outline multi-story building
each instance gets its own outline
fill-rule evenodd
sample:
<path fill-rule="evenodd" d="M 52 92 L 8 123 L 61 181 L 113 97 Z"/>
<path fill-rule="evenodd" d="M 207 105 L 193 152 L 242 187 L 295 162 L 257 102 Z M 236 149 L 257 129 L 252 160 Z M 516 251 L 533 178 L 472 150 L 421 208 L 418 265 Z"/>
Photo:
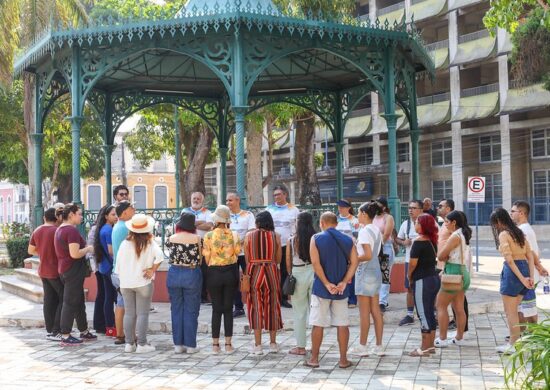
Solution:
<path fill-rule="evenodd" d="M 0 224 L 15 222 L 25 223 L 29 223 L 29 189 L 27 185 L 21 184 L 15 184 L 4 181 L 0 183 Z"/>

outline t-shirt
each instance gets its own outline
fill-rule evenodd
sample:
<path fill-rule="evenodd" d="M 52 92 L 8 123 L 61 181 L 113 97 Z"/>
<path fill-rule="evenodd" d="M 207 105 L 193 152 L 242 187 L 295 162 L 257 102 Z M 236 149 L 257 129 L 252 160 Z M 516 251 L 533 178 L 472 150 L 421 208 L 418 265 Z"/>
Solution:
<path fill-rule="evenodd" d="M 372 256 L 378 256 L 382 242 L 381 233 L 378 227 L 373 224 L 369 224 L 359 230 L 356 248 L 357 248 L 358 256 L 363 256 L 364 254 L 363 244 L 368 244 L 370 247 L 372 252 Z M 374 238 L 378 239 L 378 245 L 375 247 L 376 242 Z"/>
<path fill-rule="evenodd" d="M 152 239 L 149 244 L 139 257 L 137 256 L 134 241 L 125 240 L 120 244 L 118 260 L 113 271 L 120 277 L 120 288 L 136 288 L 145 286 L 151 283 L 151 280 L 143 277 L 144 270 L 150 268 L 155 264 L 161 263 L 164 259 L 164 255 L 159 245 Z"/>
<path fill-rule="evenodd" d="M 418 259 L 416 267 L 412 274 L 412 279 L 416 281 L 424 278 L 430 276 L 437 275 L 438 273 L 436 269 L 436 255 L 434 250 L 438 249 L 433 247 L 430 241 L 419 241 L 415 240 L 411 246 L 410 255 L 411 258 L 416 258 Z"/>
<path fill-rule="evenodd" d="M 529 223 L 525 223 L 518 226 L 523 232 L 531 248 L 531 250 L 539 256 L 540 256 L 540 252 L 537 241 L 535 232 L 534 231 L 532 227 Z M 535 283 L 539 281 L 540 280 L 540 276 L 536 268 L 535 267 L 534 277 Z"/>
<path fill-rule="evenodd" d="M 85 248 L 86 244 L 77 228 L 71 225 L 65 225 L 57 228 L 54 241 L 55 250 L 58 261 L 58 271 L 60 275 L 68 271 L 73 265 L 75 261 L 79 261 L 81 259 L 75 259 L 71 258 L 69 250 L 69 244 L 73 244 L 75 243 L 79 244 L 79 249 Z"/>
<path fill-rule="evenodd" d="M 193 208 L 189 207 L 184 209 L 183 208 L 182 212 L 188 212 L 194 214 L 196 222 L 202 222 L 213 223 L 212 219 L 212 215 L 211 211 L 204 207 L 198 210 L 194 210 Z M 202 239 L 206 235 L 207 231 L 197 229 L 197 233 Z"/>
<path fill-rule="evenodd" d="M 275 228 L 275 232 L 281 236 L 281 242 L 283 247 L 285 247 L 289 238 L 295 233 L 295 226 L 297 217 L 300 211 L 297 207 L 292 204 L 288 203 L 287 204 L 280 206 L 276 204 L 269 205 L 266 209 L 272 216 L 274 223 Z"/>
<path fill-rule="evenodd" d="M 418 232 L 417 234 L 414 225 L 416 224 L 410 219 L 408 219 L 403 222 L 400 227 L 399 231 L 397 235 L 398 238 L 403 240 L 407 239 L 407 238 L 412 240 L 418 236 Z M 411 246 L 407 246 L 409 247 L 406 247 L 405 258 L 406 263 L 408 263 L 410 259 L 410 252 Z M 408 233 L 407 231 L 407 226 L 408 222 L 410 225 Z"/>
<path fill-rule="evenodd" d="M 353 237 L 353 232 L 357 232 L 359 223 L 357 218 L 350 214 L 346 217 L 342 217 L 341 215 L 338 215 L 338 220 L 337 218 L 338 223 L 335 229 L 345 234 L 350 237 Z"/>
<path fill-rule="evenodd" d="M 99 272 L 102 274 L 107 275 L 111 274 L 113 266 L 113 259 L 108 250 L 108 245 L 112 245 L 112 235 L 113 229 L 110 224 L 105 224 L 101 229 L 99 238 L 102 249 L 102 259 L 99 265 Z"/>
<path fill-rule="evenodd" d="M 57 229 L 57 226 L 51 225 L 41 225 L 32 234 L 29 244 L 35 247 L 38 253 L 40 261 L 38 271 L 39 277 L 46 279 L 55 279 L 59 277 L 58 266 L 58 260 L 56 255 L 54 243 L 55 233 Z"/>
<path fill-rule="evenodd" d="M 121 243 L 125 240 L 128 235 L 129 231 L 126 226 L 125 221 L 119 220 L 114 226 L 112 232 L 112 239 L 111 239 L 113 250 L 113 267 L 115 266 L 117 261 L 118 253 Z"/>
<path fill-rule="evenodd" d="M 250 211 L 242 210 L 240 212 L 235 214 L 231 213 L 231 220 L 230 229 L 238 234 L 240 238 L 242 245 L 247 232 L 255 229 L 255 217 Z M 240 255 L 243 255 L 244 245 L 242 247 Z"/>

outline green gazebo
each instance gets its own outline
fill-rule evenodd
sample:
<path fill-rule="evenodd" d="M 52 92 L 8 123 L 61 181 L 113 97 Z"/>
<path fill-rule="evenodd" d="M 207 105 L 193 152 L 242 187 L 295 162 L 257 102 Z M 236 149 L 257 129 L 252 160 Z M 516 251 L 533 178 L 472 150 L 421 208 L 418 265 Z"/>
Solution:
<path fill-rule="evenodd" d="M 236 135 L 236 182 L 238 194 L 245 200 L 245 115 L 270 103 L 287 102 L 309 109 L 322 119 L 332 134 L 336 149 L 338 196 L 343 194 L 343 161 L 344 129 L 352 111 L 371 92 L 376 91 L 382 98 L 388 130 L 389 156 L 389 204 L 395 212 L 400 210 L 397 192 L 396 103 L 402 108 L 409 122 L 412 141 L 412 159 L 413 193 L 417 197 L 419 178 L 415 78 L 418 73 L 434 74 L 433 63 L 423 46 L 414 25 L 403 20 L 392 25 L 366 19 L 347 22 L 329 20 L 322 15 L 282 13 L 270 0 L 190 0 L 186 7 L 171 19 L 138 21 L 114 20 L 99 21 L 84 29 L 53 29 L 37 40 L 15 64 L 15 73 L 30 72 L 36 76 L 36 132 L 33 136 L 37 166 L 41 166 L 41 152 L 44 120 L 55 101 L 66 93 L 71 95 L 72 152 L 73 156 L 73 201 L 80 204 L 80 136 L 84 105 L 90 104 L 102 119 L 107 200 L 111 191 L 111 158 L 116 131 L 125 119 L 142 109 L 159 103 L 170 103 L 191 111 L 200 116 L 215 133 L 219 146 L 223 195 L 226 190 L 225 171 L 228 143 L 233 131 Z M 35 219 L 40 222 L 42 213 L 41 173 L 37 168 L 35 176 L 36 190 Z"/>

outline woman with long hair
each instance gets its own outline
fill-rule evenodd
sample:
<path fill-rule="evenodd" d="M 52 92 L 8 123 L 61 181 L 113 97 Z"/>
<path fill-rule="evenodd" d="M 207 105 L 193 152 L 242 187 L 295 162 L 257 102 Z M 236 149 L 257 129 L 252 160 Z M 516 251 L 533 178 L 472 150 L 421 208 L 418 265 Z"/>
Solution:
<path fill-rule="evenodd" d="M 381 206 L 382 210 L 374 219 L 373 224 L 379 228 L 383 237 L 383 253 L 387 256 L 387 260 L 380 264 L 382 273 L 382 283 L 379 294 L 379 304 L 380 308 L 384 313 L 389 303 L 391 269 L 393 265 L 395 257 L 392 234 L 395 228 L 395 222 L 393 216 L 391 215 L 387 200 L 385 197 L 381 196 L 376 199 L 376 202 Z"/>
<path fill-rule="evenodd" d="M 196 234 L 195 215 L 184 211 L 176 224 L 176 233 L 170 236 L 166 243 L 169 253 L 169 261 L 170 267 L 168 271 L 166 284 L 169 293 L 172 324 L 172 334 L 176 354 L 198 352 L 196 336 L 197 332 L 202 290 L 201 252 L 201 237 Z"/>
<path fill-rule="evenodd" d="M 155 347 L 147 343 L 147 330 L 153 290 L 153 279 L 158 268 L 164 259 L 164 255 L 160 247 L 155 241 L 152 233 L 155 223 L 153 218 L 144 214 L 136 214 L 130 220 L 125 222 L 129 232 L 127 237 L 121 244 L 117 254 L 117 259 L 114 272 L 120 277 L 120 288 L 124 301 L 125 312 L 123 321 L 126 340 L 125 352 L 147 353 L 155 351 Z M 137 331 L 137 340 L 134 339 Z"/>
<path fill-rule="evenodd" d="M 436 248 L 438 237 L 438 227 L 436 221 L 431 215 L 423 214 L 418 217 L 415 224 L 415 230 L 418 234 L 411 247 L 408 274 L 409 283 L 412 288 L 415 306 L 420 321 L 422 338 L 421 346 L 408 354 L 411 356 L 423 356 L 427 354 L 435 352 L 434 342 L 437 325 L 436 319 L 434 314 L 436 297 L 440 287 L 440 281 L 436 265 Z"/>
<path fill-rule="evenodd" d="M 439 328 L 439 338 L 435 340 L 435 347 L 446 348 L 449 344 L 462 345 L 464 332 L 466 324 L 466 315 L 464 307 L 464 296 L 470 284 L 470 274 L 469 270 L 470 264 L 467 264 L 471 259 L 469 246 L 472 234 L 472 231 L 468 224 L 467 219 L 464 213 L 460 211 L 454 210 L 445 217 L 444 223 L 446 228 L 451 234 L 444 246 L 440 248 L 437 256 L 438 260 L 445 263 L 443 274 L 458 275 L 462 275 L 463 279 L 462 287 L 456 290 L 448 290 L 442 285 L 437 297 L 436 303 Z M 447 333 L 449 321 L 448 309 L 450 303 L 454 311 L 457 328 L 456 336 L 449 340 L 447 338 Z"/>
<path fill-rule="evenodd" d="M 294 319 L 294 336 L 296 340 L 296 346 L 289 351 L 290 354 L 299 355 L 306 355 L 306 336 L 307 320 L 309 316 L 309 310 L 311 299 L 311 293 L 314 274 L 311 262 L 309 249 L 311 238 L 316 232 L 313 223 L 313 216 L 308 212 L 299 212 L 296 224 L 296 232 L 288 241 L 286 248 L 286 257 L 287 269 L 296 279 L 296 283 L 294 293 L 292 296 L 292 308 Z"/>
<path fill-rule="evenodd" d="M 61 214 L 62 221 L 55 234 L 54 242 L 55 250 L 58 261 L 58 270 L 64 287 L 63 294 L 63 303 L 60 321 L 61 337 L 61 345 L 70 346 L 81 344 L 84 340 L 89 341 L 97 340 L 97 336 L 89 332 L 87 322 L 85 300 L 83 287 L 87 272 L 87 267 L 85 263 L 85 256 L 93 251 L 93 246 L 87 246 L 77 227 L 82 221 L 82 212 L 78 205 L 69 203 L 65 205 Z M 80 339 L 72 336 L 71 332 L 75 319 L 80 333 Z"/>
<path fill-rule="evenodd" d="M 118 219 L 114 205 L 107 205 L 102 208 L 99 213 L 97 219 L 94 232 L 94 251 L 95 259 L 101 279 L 103 283 L 104 299 L 102 305 L 105 321 L 105 336 L 116 337 L 114 311 L 117 295 L 116 289 L 112 283 L 111 276 L 113 268 L 112 228 Z"/>
<path fill-rule="evenodd" d="M 225 353 L 232 353 L 236 350 L 232 347 L 233 324 L 233 300 L 239 285 L 239 273 L 237 259 L 241 249 L 240 238 L 237 232 L 231 231 L 229 227 L 231 222 L 231 211 L 226 205 L 219 205 L 211 217 L 215 228 L 204 236 L 203 249 L 203 255 L 207 265 L 207 288 L 212 301 L 212 331 L 213 353 L 217 354 L 221 352 L 219 341 L 222 315 L 224 321 Z"/>
<path fill-rule="evenodd" d="M 353 207 L 350 201 L 346 199 L 341 199 L 336 202 L 338 209 L 338 223 L 335 229 L 347 235 L 353 239 L 357 236 L 359 228 L 359 222 L 355 215 Z M 355 277 L 353 277 L 350 286 L 350 292 L 348 300 L 348 308 L 355 308 L 357 304 L 357 297 L 355 293 Z"/>
<path fill-rule="evenodd" d="M 357 243 L 356 245 L 358 254 L 359 265 L 355 274 L 355 292 L 358 298 L 360 318 L 360 344 L 351 350 L 352 354 L 360 356 L 367 356 L 371 354 L 382 356 L 385 354 L 382 346 L 383 328 L 384 323 L 382 313 L 380 309 L 378 295 L 382 281 L 382 277 L 379 260 L 379 253 L 382 246 L 382 235 L 379 229 L 373 223 L 374 217 L 381 212 L 381 207 L 375 202 L 367 202 L 360 206 L 358 218 L 361 225 L 363 226 L 359 232 Z M 375 330 L 376 344 L 370 351 L 367 346 L 367 341 L 370 327 L 371 317 L 374 323 Z"/>
<path fill-rule="evenodd" d="M 245 257 L 247 264 L 247 273 L 250 277 L 250 290 L 247 301 L 247 306 L 250 328 L 254 330 L 255 343 L 251 353 L 258 355 L 263 354 L 261 338 L 262 330 L 270 331 L 270 353 L 276 353 L 280 350 L 276 342 L 276 334 L 283 326 L 281 314 L 281 304 L 279 296 L 280 274 L 277 266 L 282 260 L 281 238 L 275 231 L 273 219 L 270 213 L 262 210 L 256 217 L 256 229 L 248 233 L 245 237 Z"/>
<path fill-rule="evenodd" d="M 500 286 L 500 290 L 508 323 L 510 335 L 509 343 L 497 347 L 497 352 L 507 354 L 513 353 L 513 345 L 520 336 L 519 320 L 518 309 L 523 297 L 529 290 L 534 288 L 534 259 L 532 253 L 531 247 L 522 230 L 515 224 L 506 210 L 502 208 L 496 208 L 490 216 L 490 223 L 493 230 L 496 246 L 499 251 L 504 258 L 503 269 L 501 275 Z"/>

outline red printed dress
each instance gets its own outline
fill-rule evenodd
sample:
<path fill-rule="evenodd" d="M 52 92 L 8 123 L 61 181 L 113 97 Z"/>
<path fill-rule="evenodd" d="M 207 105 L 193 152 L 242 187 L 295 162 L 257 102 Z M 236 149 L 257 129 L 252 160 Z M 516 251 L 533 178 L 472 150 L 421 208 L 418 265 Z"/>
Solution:
<path fill-rule="evenodd" d="M 250 291 L 247 298 L 247 308 L 249 321 L 251 329 L 257 330 L 262 329 L 272 331 L 281 330 L 283 326 L 282 322 L 279 295 L 279 287 L 280 275 L 275 258 L 275 251 L 276 239 L 275 232 L 258 229 L 247 234 L 247 244 L 245 249 L 248 260 L 247 272 L 250 276 Z"/>

